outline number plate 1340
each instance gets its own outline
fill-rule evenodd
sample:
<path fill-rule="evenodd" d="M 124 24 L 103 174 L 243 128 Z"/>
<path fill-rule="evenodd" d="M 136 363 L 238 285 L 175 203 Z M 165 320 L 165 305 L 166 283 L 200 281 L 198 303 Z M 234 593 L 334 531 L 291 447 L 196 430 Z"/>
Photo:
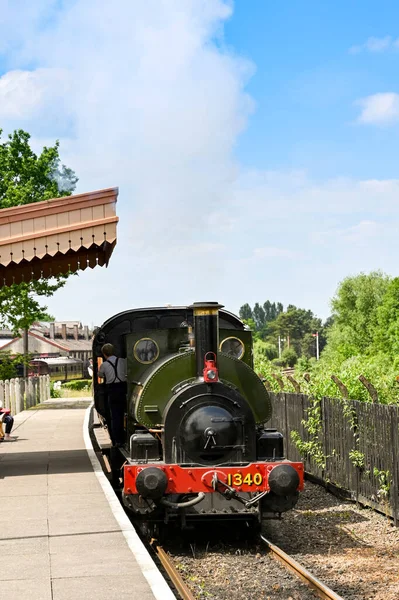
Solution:
<path fill-rule="evenodd" d="M 227 484 L 230 486 L 240 486 L 244 485 L 253 486 L 261 486 L 263 480 L 263 476 L 259 472 L 252 474 L 253 473 L 248 473 L 244 475 L 238 472 L 236 473 L 231 473 L 227 474 Z"/>

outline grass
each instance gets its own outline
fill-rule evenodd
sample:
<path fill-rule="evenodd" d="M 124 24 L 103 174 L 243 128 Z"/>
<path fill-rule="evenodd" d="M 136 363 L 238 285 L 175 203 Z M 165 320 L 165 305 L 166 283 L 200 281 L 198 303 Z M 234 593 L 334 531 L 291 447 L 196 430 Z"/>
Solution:
<path fill-rule="evenodd" d="M 61 391 L 61 398 L 88 398 L 92 397 L 92 391 L 91 389 L 87 390 L 73 390 L 65 388 L 61 388 L 60 393 Z"/>

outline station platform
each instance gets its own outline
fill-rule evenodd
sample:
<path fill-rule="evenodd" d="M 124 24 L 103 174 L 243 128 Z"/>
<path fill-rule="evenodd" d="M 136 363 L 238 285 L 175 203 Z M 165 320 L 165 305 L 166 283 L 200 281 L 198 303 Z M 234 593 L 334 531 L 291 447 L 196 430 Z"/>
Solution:
<path fill-rule="evenodd" d="M 102 470 L 91 444 L 89 433 L 91 399 L 66 400 L 44 402 L 40 407 L 19 413 L 16 417 L 12 435 L 16 441 L 0 443 L 0 575 L 2 594 L 8 600 L 115 600 L 172 600 L 174 596 L 132 526 Z"/>

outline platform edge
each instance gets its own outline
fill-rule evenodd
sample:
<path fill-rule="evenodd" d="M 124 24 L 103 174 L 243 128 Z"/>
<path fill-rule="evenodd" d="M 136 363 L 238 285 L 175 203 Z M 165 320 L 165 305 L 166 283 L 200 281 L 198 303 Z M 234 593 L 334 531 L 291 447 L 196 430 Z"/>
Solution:
<path fill-rule="evenodd" d="M 83 427 L 83 434 L 85 446 L 95 474 L 101 486 L 115 518 L 119 525 L 127 543 L 150 587 L 154 595 L 157 600 L 176 600 L 175 596 L 169 587 L 134 528 L 122 507 L 111 485 L 103 471 L 95 453 L 90 436 L 89 430 L 90 418 L 94 406 L 94 402 L 86 409 Z"/>

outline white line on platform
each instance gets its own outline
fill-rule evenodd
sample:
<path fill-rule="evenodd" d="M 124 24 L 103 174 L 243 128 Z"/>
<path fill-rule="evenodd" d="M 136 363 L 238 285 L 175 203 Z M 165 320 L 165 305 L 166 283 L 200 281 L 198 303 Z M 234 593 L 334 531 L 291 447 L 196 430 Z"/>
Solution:
<path fill-rule="evenodd" d="M 94 451 L 89 432 L 90 413 L 93 407 L 93 402 L 86 410 L 83 428 L 83 433 L 86 449 L 95 473 L 108 501 L 114 516 L 119 525 L 128 545 L 141 569 L 151 588 L 154 595 L 157 600 L 176 600 L 175 596 L 170 589 L 160 572 L 138 535 L 122 507 L 110 483 L 104 473 Z"/>

